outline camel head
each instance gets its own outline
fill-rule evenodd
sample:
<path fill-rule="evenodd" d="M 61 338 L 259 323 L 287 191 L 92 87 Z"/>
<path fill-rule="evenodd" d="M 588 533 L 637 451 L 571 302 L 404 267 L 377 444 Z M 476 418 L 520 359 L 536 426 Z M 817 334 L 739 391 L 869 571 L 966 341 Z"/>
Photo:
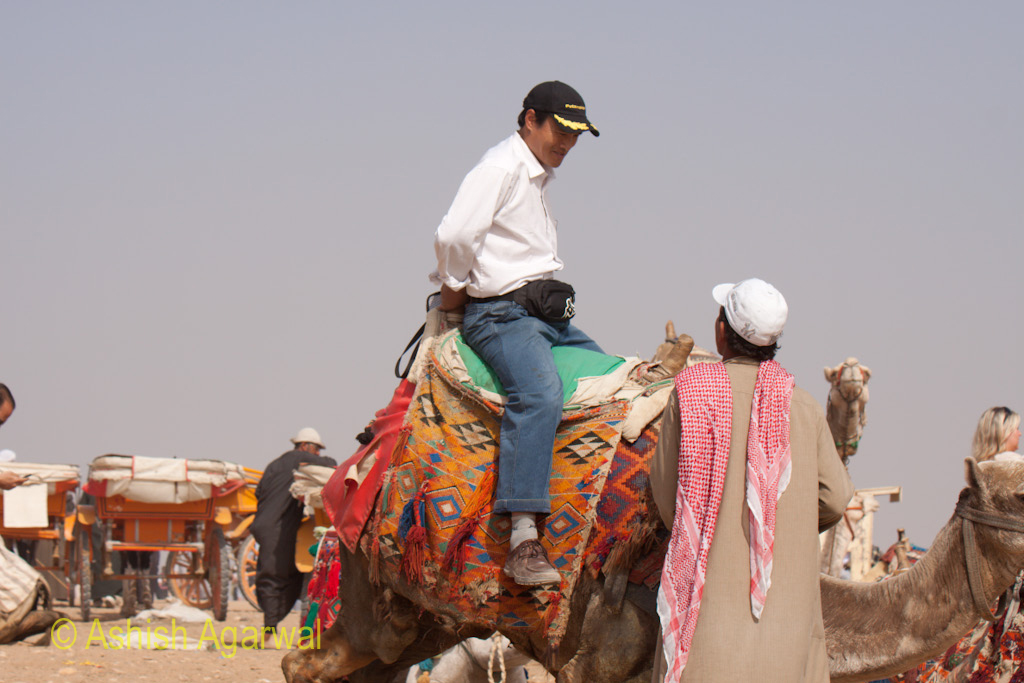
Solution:
<path fill-rule="evenodd" d="M 694 344 L 693 338 L 686 334 L 677 334 L 671 320 L 666 323 L 666 333 L 665 342 L 659 345 L 651 361 L 651 366 L 644 377 L 647 382 L 656 382 L 673 376 L 689 365 L 687 361 Z"/>
<path fill-rule="evenodd" d="M 1001 558 L 1009 570 L 1015 572 L 1024 568 L 1024 461 L 984 461 L 980 463 L 968 457 L 965 461 L 965 477 L 968 487 L 961 492 L 957 510 L 967 507 L 996 520 L 1002 520 L 1001 525 L 988 525 L 983 521 L 976 522 L 978 527 L 988 526 L 987 533 L 978 533 L 979 551 L 989 558 Z"/>
<path fill-rule="evenodd" d="M 910 570 L 885 581 L 866 583 L 843 581 L 822 574 L 820 581 L 823 613 L 832 683 L 850 683 L 880 679 L 905 671 L 948 649 L 976 625 L 981 617 L 999 618 L 990 611 L 999 595 L 1012 586 L 1024 564 L 1024 461 L 976 461 L 969 457 L 965 461 L 966 488 L 961 491 L 954 515 L 939 533 L 928 552 Z"/>
<path fill-rule="evenodd" d="M 824 367 L 824 374 L 826 379 L 846 402 L 856 401 L 862 404 L 867 402 L 867 384 L 871 375 L 870 368 L 861 364 L 856 357 L 849 357 L 842 363 L 832 368 Z"/>

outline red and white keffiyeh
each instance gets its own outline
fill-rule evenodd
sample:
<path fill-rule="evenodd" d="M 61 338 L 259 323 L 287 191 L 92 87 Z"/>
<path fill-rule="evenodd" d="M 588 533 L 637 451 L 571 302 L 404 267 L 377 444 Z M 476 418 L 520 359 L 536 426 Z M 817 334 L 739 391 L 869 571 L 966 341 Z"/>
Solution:
<path fill-rule="evenodd" d="M 681 417 L 679 470 L 675 516 L 658 595 L 658 612 L 661 619 L 667 668 L 665 683 L 678 682 L 687 660 L 699 613 L 707 563 L 723 491 L 731 440 L 732 396 L 728 375 L 723 363 L 693 365 L 675 377 Z M 750 512 L 751 612 L 759 619 L 770 583 L 777 502 L 789 482 L 791 469 L 789 442 L 789 416 L 794 380 L 776 361 L 760 362 L 752 405 L 748 444 L 746 499 Z"/>

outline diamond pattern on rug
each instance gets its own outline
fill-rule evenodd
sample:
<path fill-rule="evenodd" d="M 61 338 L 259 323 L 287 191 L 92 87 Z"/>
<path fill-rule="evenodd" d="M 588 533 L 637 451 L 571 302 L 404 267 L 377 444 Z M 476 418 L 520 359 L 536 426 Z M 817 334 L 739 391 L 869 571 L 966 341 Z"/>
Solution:
<path fill-rule="evenodd" d="M 474 452 L 478 451 L 491 452 L 498 447 L 497 441 L 493 438 L 485 425 L 479 422 L 460 425 L 453 425 L 452 429 L 462 445 L 467 449 Z"/>
<path fill-rule="evenodd" d="M 593 432 L 589 432 L 567 443 L 560 448 L 556 444 L 555 456 L 563 457 L 569 460 L 576 466 L 583 466 L 590 462 L 593 455 L 598 448 L 604 443 L 604 439 L 599 435 Z"/>
<path fill-rule="evenodd" d="M 429 506 L 431 516 L 430 520 L 433 525 L 442 528 L 446 528 L 457 525 L 461 518 L 465 503 L 461 492 L 457 486 L 438 490 L 430 499 Z"/>
<path fill-rule="evenodd" d="M 571 504 L 566 503 L 546 518 L 544 522 L 544 531 L 546 535 L 560 542 L 575 533 L 585 528 L 586 522 L 585 516 L 576 511 Z"/>

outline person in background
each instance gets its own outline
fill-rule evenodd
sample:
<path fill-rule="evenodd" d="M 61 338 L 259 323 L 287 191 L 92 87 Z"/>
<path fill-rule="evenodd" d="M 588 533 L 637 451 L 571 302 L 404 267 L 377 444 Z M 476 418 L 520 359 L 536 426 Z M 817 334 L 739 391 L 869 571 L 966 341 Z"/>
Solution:
<path fill-rule="evenodd" d="M 56 611 L 35 609 L 40 600 L 44 600 L 48 590 L 42 576 L 25 561 L 6 548 L 0 538 L 0 644 L 14 642 L 47 630 L 58 620 L 67 616 Z M 9 419 L 15 408 L 15 402 L 9 388 L 4 384 L 0 384 L 0 427 Z M 0 490 L 10 490 L 26 482 L 26 479 L 10 471 L 0 470 Z"/>
<path fill-rule="evenodd" d="M 2 426 L 11 416 L 16 406 L 13 396 L 9 388 L 4 384 L 0 383 L 0 426 Z M 12 471 L 2 469 L 2 465 L 0 465 L 0 490 L 9 490 L 26 482 L 27 479 L 18 475 Z"/>
<path fill-rule="evenodd" d="M 980 418 L 973 437 L 972 446 L 972 457 L 979 462 L 991 459 L 998 460 L 1020 460 L 1021 456 L 1016 451 L 1019 445 L 1021 434 L 1020 428 L 1021 416 L 1007 407 L 993 407 L 986 410 Z"/>
<path fill-rule="evenodd" d="M 301 594 L 304 576 L 295 565 L 295 546 L 303 515 L 302 503 L 291 496 L 289 490 L 293 482 L 293 474 L 303 463 L 332 467 L 338 464 L 331 458 L 320 455 L 320 451 L 325 448 L 317 431 L 311 428 L 303 428 L 291 440 L 295 448 L 283 454 L 268 465 L 256 489 L 257 507 L 250 531 L 260 547 L 257 562 L 256 590 L 257 600 L 264 615 L 264 629 L 272 630 L 286 616 Z"/>

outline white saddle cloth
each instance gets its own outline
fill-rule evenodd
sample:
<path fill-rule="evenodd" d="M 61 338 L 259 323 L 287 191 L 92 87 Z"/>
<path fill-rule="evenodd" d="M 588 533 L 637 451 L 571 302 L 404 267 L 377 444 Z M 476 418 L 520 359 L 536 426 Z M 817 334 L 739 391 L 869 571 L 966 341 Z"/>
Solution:
<path fill-rule="evenodd" d="M 293 473 L 293 483 L 289 489 L 292 497 L 303 502 L 305 509 L 305 514 L 312 516 L 314 509 L 323 509 L 322 489 L 335 471 L 335 467 L 330 467 L 311 464 L 303 464 Z"/>
<path fill-rule="evenodd" d="M 131 500 L 148 503 L 180 503 L 211 498 L 213 487 L 221 487 L 231 482 L 245 480 L 243 468 L 237 464 L 215 460 L 162 458 L 116 455 L 108 455 L 95 458 L 90 465 L 88 478 L 90 482 L 106 482 L 106 496 L 120 495 Z"/>

